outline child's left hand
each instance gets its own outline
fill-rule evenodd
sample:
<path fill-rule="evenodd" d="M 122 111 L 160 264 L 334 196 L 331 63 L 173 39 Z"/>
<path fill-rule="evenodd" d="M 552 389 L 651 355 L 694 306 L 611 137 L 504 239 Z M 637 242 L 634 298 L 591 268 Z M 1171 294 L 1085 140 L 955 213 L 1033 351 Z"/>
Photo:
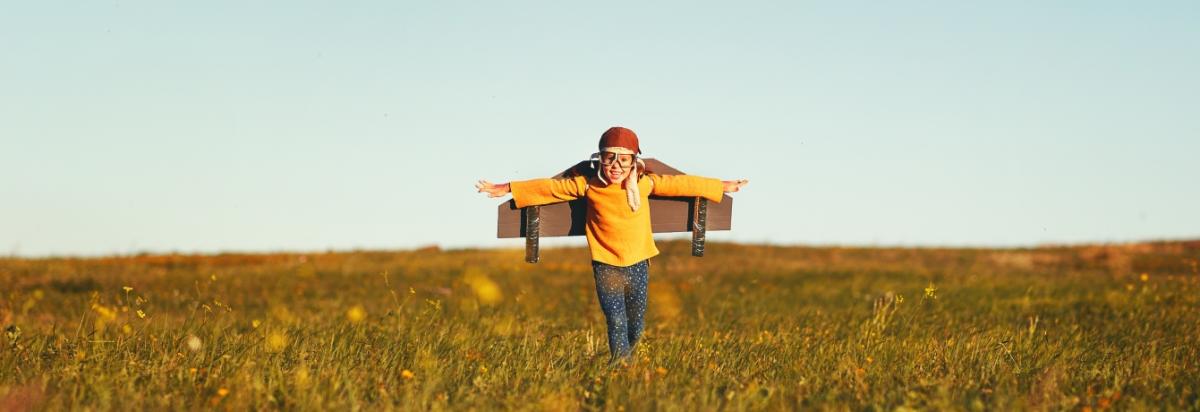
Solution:
<path fill-rule="evenodd" d="M 748 179 L 739 179 L 741 180 L 727 181 L 722 181 L 723 185 L 723 191 L 728 193 L 737 192 L 741 189 L 740 188 L 748 184 Z"/>

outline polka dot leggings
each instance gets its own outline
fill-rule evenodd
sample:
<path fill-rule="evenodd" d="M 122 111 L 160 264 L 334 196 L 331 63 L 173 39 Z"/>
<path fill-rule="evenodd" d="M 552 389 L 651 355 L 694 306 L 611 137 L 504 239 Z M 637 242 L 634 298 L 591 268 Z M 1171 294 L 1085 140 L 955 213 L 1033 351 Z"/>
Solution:
<path fill-rule="evenodd" d="M 614 361 L 628 357 L 639 340 L 644 326 L 643 320 L 647 302 L 647 288 L 649 260 L 644 260 L 627 267 L 614 266 L 595 261 L 592 263 L 599 302 L 606 318 L 610 352 Z"/>

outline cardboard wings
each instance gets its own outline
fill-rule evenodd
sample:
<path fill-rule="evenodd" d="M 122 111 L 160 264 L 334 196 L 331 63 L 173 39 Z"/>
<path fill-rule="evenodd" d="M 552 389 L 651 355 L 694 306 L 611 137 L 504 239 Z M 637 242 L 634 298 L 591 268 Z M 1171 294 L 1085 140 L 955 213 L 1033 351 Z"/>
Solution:
<path fill-rule="evenodd" d="M 532 206 L 518 209 L 512 199 L 498 205 L 497 238 L 526 237 L 526 262 L 535 263 L 539 260 L 539 237 L 580 236 L 585 235 L 587 200 L 582 198 L 571 201 L 539 206 Z M 731 230 L 733 199 L 725 193 L 721 202 L 713 204 L 700 197 L 670 197 L 650 196 L 651 225 L 653 233 L 692 232 L 692 255 L 698 257 L 703 256 L 706 230 Z M 654 158 L 644 158 L 647 172 L 662 175 L 680 175 L 684 173 Z M 563 178 L 583 173 L 594 173 L 589 161 L 583 161 L 552 177 Z"/>

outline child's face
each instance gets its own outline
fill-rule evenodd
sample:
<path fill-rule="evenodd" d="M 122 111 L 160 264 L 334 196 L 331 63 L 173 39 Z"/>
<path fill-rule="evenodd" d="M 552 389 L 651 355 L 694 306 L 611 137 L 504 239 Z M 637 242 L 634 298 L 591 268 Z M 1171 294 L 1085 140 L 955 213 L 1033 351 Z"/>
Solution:
<path fill-rule="evenodd" d="M 600 165 L 602 172 L 608 180 L 614 184 L 620 184 L 630 173 L 633 166 L 633 156 L 628 154 L 620 154 L 609 152 L 602 152 Z"/>

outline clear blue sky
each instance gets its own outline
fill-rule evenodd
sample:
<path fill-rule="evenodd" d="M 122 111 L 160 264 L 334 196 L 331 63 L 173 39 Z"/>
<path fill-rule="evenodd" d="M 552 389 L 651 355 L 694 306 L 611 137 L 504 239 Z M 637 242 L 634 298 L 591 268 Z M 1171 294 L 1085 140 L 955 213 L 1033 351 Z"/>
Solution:
<path fill-rule="evenodd" d="M 502 181 L 548 176 L 592 152 L 601 131 L 621 124 L 639 133 L 645 152 L 692 174 L 752 180 L 736 197 L 734 231 L 713 233 L 714 241 L 880 245 L 1032 245 L 1049 242 L 1104 242 L 1200 236 L 1200 3 L 1193 1 L 811 2 L 578 2 L 31 1 L 6 3 L 0 17 L 0 249 L 18 255 L 135 253 L 139 251 L 308 250 L 371 248 L 521 246 L 520 240 L 495 240 L 495 200 L 473 192 L 475 179 Z M 581 237 L 546 244 L 584 244 Z"/>

